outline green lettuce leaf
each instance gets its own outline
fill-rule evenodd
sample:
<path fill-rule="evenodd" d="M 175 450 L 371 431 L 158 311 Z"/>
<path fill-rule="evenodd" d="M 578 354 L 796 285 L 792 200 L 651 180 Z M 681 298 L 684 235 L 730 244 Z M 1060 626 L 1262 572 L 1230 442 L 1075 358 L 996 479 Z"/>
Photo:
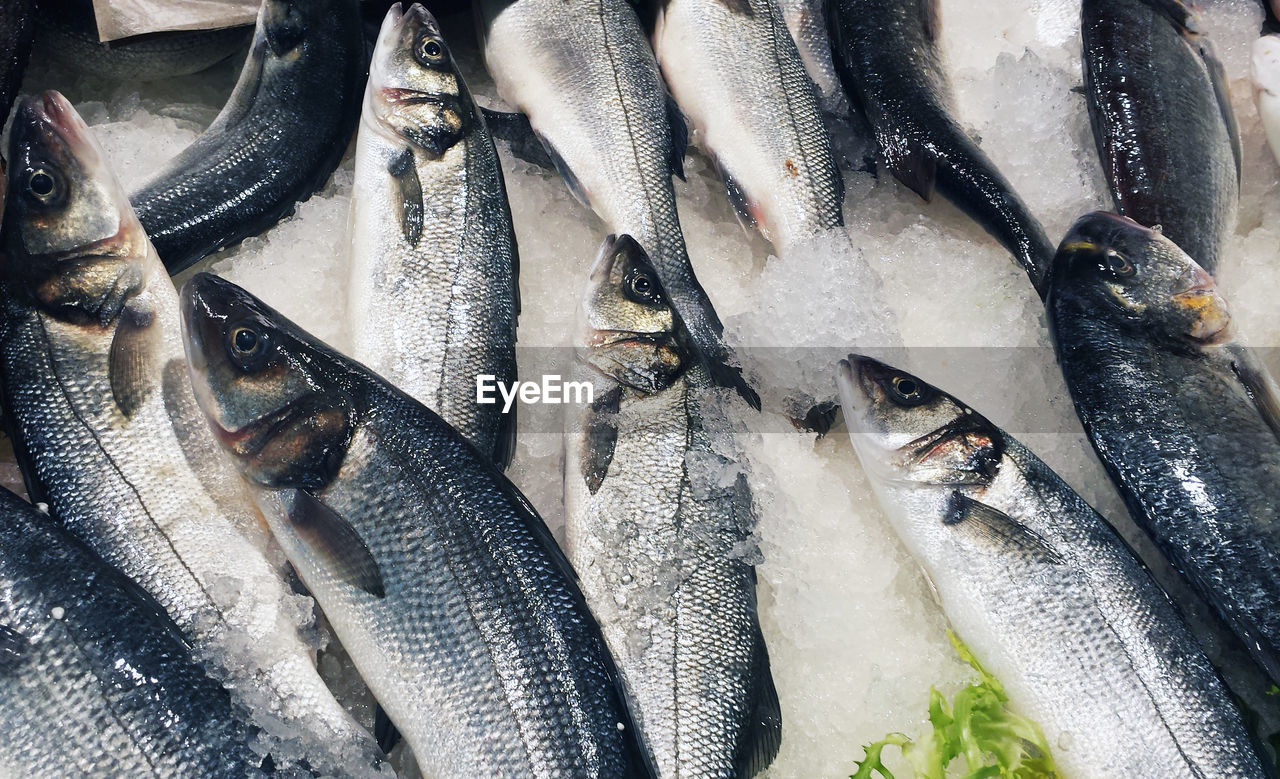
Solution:
<path fill-rule="evenodd" d="M 990 777 L 1009 777 L 1013 779 L 1028 779 L 1060 776 L 1054 763 L 1046 739 L 1037 724 L 1013 712 L 1008 706 L 1008 698 L 998 680 L 983 668 L 967 647 L 953 632 L 947 631 L 951 642 L 960 657 L 976 671 L 979 680 L 957 692 L 951 704 L 936 688 L 931 688 L 929 707 L 930 733 L 916 742 L 899 733 L 888 734 L 885 738 L 864 747 L 865 756 L 850 779 L 872 779 L 877 775 L 885 779 L 898 779 L 882 762 L 885 747 L 898 747 L 916 779 L 942 779 L 959 776 L 969 779 L 986 779 Z M 956 770 L 950 767 L 958 760 Z"/>

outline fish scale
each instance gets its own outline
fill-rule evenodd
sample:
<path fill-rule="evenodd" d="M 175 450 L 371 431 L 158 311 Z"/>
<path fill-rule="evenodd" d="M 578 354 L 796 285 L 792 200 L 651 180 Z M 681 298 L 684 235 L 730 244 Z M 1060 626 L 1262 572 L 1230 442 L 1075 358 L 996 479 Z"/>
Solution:
<path fill-rule="evenodd" d="M 433 409 L 503 468 L 513 453 L 514 419 L 497 404 L 483 405 L 476 403 L 476 376 L 489 374 L 507 386 L 515 381 L 516 318 L 518 313 L 517 250 L 500 165 L 488 130 L 450 58 L 433 70 L 412 59 L 411 44 L 425 34 L 443 44 L 435 20 L 416 4 L 407 13 L 389 13 L 375 53 L 357 144 L 352 209 L 352 258 L 349 306 L 354 355 L 388 381 Z M 417 97 L 456 100 L 473 124 L 438 156 L 396 129 L 385 114 L 391 110 L 381 96 L 386 88 L 412 90 Z M 445 129 L 447 121 L 430 102 L 417 110 L 413 130 L 426 126 Z M 403 209 L 416 206 L 424 210 L 420 233 L 405 232 Z M 407 152 L 412 170 L 390 173 Z"/>

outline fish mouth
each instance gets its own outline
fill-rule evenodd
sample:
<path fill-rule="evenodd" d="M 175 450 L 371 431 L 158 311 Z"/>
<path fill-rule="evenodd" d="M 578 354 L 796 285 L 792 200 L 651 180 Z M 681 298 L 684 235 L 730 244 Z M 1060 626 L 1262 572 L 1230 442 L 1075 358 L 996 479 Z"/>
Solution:
<path fill-rule="evenodd" d="M 592 348 L 607 348 L 622 345 L 640 345 L 665 346 L 670 344 L 671 340 L 670 335 L 663 333 L 647 333 L 619 330 L 592 330 L 588 338 L 588 346 Z"/>
<path fill-rule="evenodd" d="M 1190 316 L 1191 324 L 1187 334 L 1193 340 L 1208 345 L 1220 343 L 1228 339 L 1231 316 L 1224 300 L 1218 292 L 1215 281 L 1210 274 L 1198 265 L 1194 265 L 1183 274 L 1181 291 L 1172 295 L 1170 300 L 1178 310 Z"/>
<path fill-rule="evenodd" d="M 850 425 L 856 425 L 861 418 L 861 412 L 867 411 L 872 404 L 873 396 L 870 385 L 874 383 L 874 373 L 888 371 L 888 366 L 874 358 L 852 353 L 837 364 L 837 383 L 841 390 L 841 401 L 851 410 L 860 414 L 845 414 Z"/>

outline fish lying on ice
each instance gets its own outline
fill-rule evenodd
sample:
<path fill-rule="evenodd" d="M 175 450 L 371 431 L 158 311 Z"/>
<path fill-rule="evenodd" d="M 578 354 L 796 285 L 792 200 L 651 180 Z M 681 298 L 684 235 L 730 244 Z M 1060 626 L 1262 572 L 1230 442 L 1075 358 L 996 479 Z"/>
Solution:
<path fill-rule="evenodd" d="M 936 189 L 1002 243 L 1027 273 L 1039 291 L 1054 250 L 1039 223 L 990 160 L 956 122 L 951 106 L 951 90 L 938 47 L 940 28 L 937 0 L 829 0 L 833 51 L 844 88 L 854 105 L 864 112 L 872 128 L 883 161 L 895 178 L 928 201 Z"/>
<path fill-rule="evenodd" d="M 913 376 L 868 358 L 852 356 L 841 363 L 838 378 L 853 445 L 899 537 L 924 569 L 952 626 L 984 666 L 1001 681 L 1015 710 L 1039 724 L 1065 777 L 1267 777 L 1231 696 L 1172 603 L 1112 527 L 1033 454 L 967 405 Z"/>
<path fill-rule="evenodd" d="M 358 364 L 327 348 L 242 289 L 213 275 L 197 274 L 183 289 L 183 311 L 188 360 L 197 396 L 223 446 L 258 493 L 270 526 L 304 584 L 314 595 L 356 667 L 428 776 L 487 777 L 646 777 L 652 775 L 639 735 L 631 722 L 612 659 L 569 566 L 544 523 L 520 493 L 487 459 L 436 414 Z"/>
<path fill-rule="evenodd" d="M 130 196 L 138 217 L 168 270 L 174 274 L 215 251 L 264 231 L 293 211 L 295 204 L 322 186 L 341 160 L 358 120 L 366 69 L 366 56 L 357 0 L 263 0 L 250 50 L 234 90 L 218 117 L 196 140 Z"/>
<path fill-rule="evenodd" d="M 193 644 L 201 660 L 212 665 L 256 711 L 289 724 L 314 766 L 354 773 L 369 771 L 379 755 L 370 737 L 336 701 L 316 671 L 309 647 L 298 633 L 299 614 L 280 571 L 263 554 L 266 535 L 252 498 L 221 454 L 196 406 L 183 361 L 177 293 L 88 128 L 60 94 L 52 92 L 19 102 L 10 139 L 11 165 L 5 215 L 6 259 L 0 278 L 0 385 L 6 421 L 32 499 L 46 502 L 54 518 L 155 597 Z"/>
<path fill-rule="evenodd" d="M 1126 218 L 1097 212 L 1081 218 L 1063 240 L 1051 271 L 1047 307 L 1050 329 L 1066 382 L 1088 437 L 1137 522 L 1233 630 L 1272 679 L 1280 681 L 1280 408 L 1274 382 L 1249 350 L 1234 340 L 1230 314 L 1210 275 L 1167 238 Z"/>
<path fill-rule="evenodd" d="M 1082 6 L 1084 80 L 1094 137 L 1117 211 L 1147 227 L 1160 226 L 1164 233 L 1210 273 L 1216 268 L 1226 240 L 1234 228 L 1239 194 L 1240 142 L 1224 74 L 1192 8 L 1178 0 L 1085 0 Z"/>
<path fill-rule="evenodd" d="M 610 237 L 601 249 L 584 305 L 588 331 L 580 341 L 580 358 L 590 367 L 595 386 L 593 403 L 582 406 L 568 441 L 565 483 L 567 545 L 571 559 L 635 701 L 640 724 L 662 776 L 753 776 L 771 764 L 781 740 L 781 716 L 757 612 L 751 496 L 743 473 L 725 487 L 718 479 L 736 465 L 722 453 L 734 434 L 704 369 L 689 353 L 655 271 L 641 247 L 628 236 Z"/>
<path fill-rule="evenodd" d="M 403 12 L 397 3 L 387 14 L 375 51 L 357 143 L 352 210 L 352 261 L 349 305 L 354 356 L 391 383 L 431 408 L 502 468 L 514 452 L 515 415 L 476 401 L 477 375 L 489 375 L 510 386 L 516 378 L 515 342 L 518 309 L 517 252 L 501 169 L 492 139 L 433 17 L 418 4 Z"/>

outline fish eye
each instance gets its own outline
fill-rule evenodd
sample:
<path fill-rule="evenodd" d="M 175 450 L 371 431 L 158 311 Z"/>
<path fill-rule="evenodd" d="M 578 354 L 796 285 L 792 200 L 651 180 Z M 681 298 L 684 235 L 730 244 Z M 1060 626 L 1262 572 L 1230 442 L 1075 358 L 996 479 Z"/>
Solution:
<path fill-rule="evenodd" d="M 1108 249 L 1104 257 L 1103 264 L 1106 271 L 1116 276 L 1125 277 L 1131 276 L 1135 271 L 1134 267 L 1124 256 L 1112 249 Z"/>
<path fill-rule="evenodd" d="M 424 65 L 435 64 L 443 60 L 445 53 L 444 45 L 438 40 L 429 36 L 425 36 L 419 40 L 414 52 L 417 60 Z"/>
<path fill-rule="evenodd" d="M 26 191 L 40 202 L 45 203 L 50 201 L 57 195 L 58 183 L 53 173 L 42 168 L 36 168 L 28 176 L 26 187 Z"/>
<path fill-rule="evenodd" d="M 900 405 L 909 406 L 919 405 L 927 401 L 930 396 L 926 385 L 911 376 L 900 374 L 892 377 L 888 385 L 889 393 L 892 399 Z"/>
<path fill-rule="evenodd" d="M 624 295 L 634 302 L 652 306 L 660 305 L 662 301 L 659 285 L 647 270 L 633 269 L 626 274 L 623 283 Z"/>
<path fill-rule="evenodd" d="M 242 369 L 247 371 L 254 370 L 256 365 L 261 361 L 265 354 L 267 345 L 267 337 L 259 330 L 251 325 L 243 324 L 233 327 L 229 332 L 227 338 L 228 350 L 233 361 Z"/>

